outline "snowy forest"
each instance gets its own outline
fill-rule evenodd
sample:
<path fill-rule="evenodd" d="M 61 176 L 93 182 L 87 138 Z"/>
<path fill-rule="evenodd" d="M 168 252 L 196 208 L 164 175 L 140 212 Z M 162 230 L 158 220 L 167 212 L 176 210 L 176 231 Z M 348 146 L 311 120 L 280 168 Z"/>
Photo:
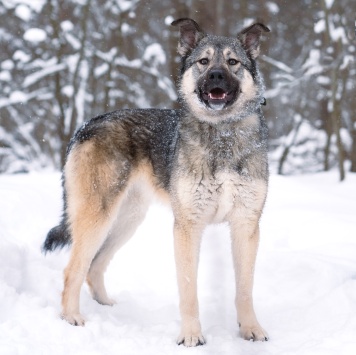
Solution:
<path fill-rule="evenodd" d="M 267 104 L 264 110 L 270 130 L 270 150 L 271 170 L 276 173 L 285 174 L 323 171 L 338 168 L 340 180 L 346 179 L 349 171 L 356 172 L 356 125 L 355 0 L 303 0 L 299 1 L 173 0 L 0 0 L 0 173 L 14 173 L 45 169 L 62 169 L 67 143 L 74 132 L 82 122 L 101 113 L 121 108 L 149 107 L 172 108 L 177 107 L 175 83 L 177 79 L 179 60 L 176 50 L 179 33 L 170 24 L 175 18 L 190 17 L 196 20 L 206 32 L 233 37 L 244 27 L 255 21 L 264 22 L 272 32 L 263 38 L 259 63 L 265 79 Z"/>
<path fill-rule="evenodd" d="M 160 355 L 232 355 L 356 355 L 356 222 L 356 21 L 356 0 L 57 0 L 0 0 L 0 354 L 63 355 L 91 354 Z M 259 320 L 270 336 L 269 342 L 247 342 L 240 337 L 235 306 L 235 280 L 229 225 L 223 224 L 210 226 L 204 231 L 199 262 L 199 308 L 206 345 L 186 350 L 175 341 L 180 329 L 179 296 L 176 279 L 173 235 L 174 217 L 171 210 L 160 204 L 153 204 L 130 242 L 121 249 L 113 259 L 105 275 L 109 295 L 117 304 L 112 307 L 103 306 L 93 300 L 87 284 L 81 288 L 81 311 L 87 322 L 85 327 L 73 327 L 59 317 L 64 272 L 69 256 L 69 249 L 43 255 L 41 247 L 49 230 L 58 223 L 62 214 L 61 170 L 64 164 L 67 144 L 75 131 L 83 122 L 97 115 L 123 108 L 178 108 L 176 85 L 180 65 L 177 47 L 179 32 L 170 22 L 181 17 L 191 17 L 208 33 L 234 37 L 244 28 L 257 21 L 269 27 L 271 32 L 263 36 L 258 60 L 266 85 L 264 113 L 269 127 L 269 156 L 271 173 L 266 204 L 260 223 L 261 238 L 255 272 L 254 301 Z"/>

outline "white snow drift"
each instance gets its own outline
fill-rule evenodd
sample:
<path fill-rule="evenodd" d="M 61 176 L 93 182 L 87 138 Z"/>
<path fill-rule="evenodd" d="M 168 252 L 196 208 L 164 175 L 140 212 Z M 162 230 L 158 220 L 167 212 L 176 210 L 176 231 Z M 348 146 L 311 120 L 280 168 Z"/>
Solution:
<path fill-rule="evenodd" d="M 255 276 L 255 303 L 260 322 L 269 332 L 270 342 L 252 343 L 239 338 L 234 305 L 234 279 L 227 225 L 208 227 L 203 240 L 200 264 L 199 292 L 202 326 L 208 345 L 194 349 L 187 349 L 174 343 L 179 331 L 178 298 L 175 276 L 172 233 L 173 218 L 170 211 L 160 206 L 153 206 L 133 239 L 119 251 L 109 267 L 106 277 L 109 293 L 118 303 L 113 307 L 101 306 L 91 299 L 87 288 L 83 287 L 81 298 L 81 310 L 87 321 L 85 328 L 71 326 L 59 318 L 62 283 L 62 271 L 66 264 L 69 251 L 65 250 L 44 256 L 39 249 L 49 228 L 58 223 L 61 212 L 61 184 L 58 172 L 26 175 L 0 175 L 0 354 L 52 354 L 81 354 L 166 355 L 170 354 L 315 355 L 356 355 L 356 176 L 349 174 L 345 183 L 337 183 L 337 173 L 332 173 L 295 177 L 271 176 L 269 195 L 261 226 L 262 236 Z"/>

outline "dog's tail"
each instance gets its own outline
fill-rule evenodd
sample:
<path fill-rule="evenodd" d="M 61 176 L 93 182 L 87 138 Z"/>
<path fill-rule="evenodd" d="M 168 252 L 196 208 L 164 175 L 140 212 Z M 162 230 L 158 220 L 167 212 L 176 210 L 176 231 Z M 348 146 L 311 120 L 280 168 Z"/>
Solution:
<path fill-rule="evenodd" d="M 45 241 L 42 246 L 42 252 L 46 254 L 47 252 L 51 252 L 58 248 L 62 248 L 67 245 L 69 246 L 72 242 L 70 234 L 64 221 L 62 221 L 62 223 L 55 227 L 51 229 L 48 233 Z"/>

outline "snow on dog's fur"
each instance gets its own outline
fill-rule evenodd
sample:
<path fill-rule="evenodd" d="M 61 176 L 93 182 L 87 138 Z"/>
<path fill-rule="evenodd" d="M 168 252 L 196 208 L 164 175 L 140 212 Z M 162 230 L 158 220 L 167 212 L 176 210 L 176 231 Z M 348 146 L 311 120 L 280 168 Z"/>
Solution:
<path fill-rule="evenodd" d="M 268 176 L 267 149 L 267 129 L 261 109 L 264 86 L 256 63 L 261 33 L 270 31 L 263 24 L 255 24 L 245 29 L 235 38 L 206 35 L 192 19 L 180 19 L 171 24 L 180 28 L 179 52 L 182 58 L 179 97 L 182 107 L 178 110 L 145 109 L 135 110 L 119 110 L 92 119 L 76 132 L 70 144 L 63 176 L 64 198 L 64 212 L 62 222 L 49 232 L 43 248 L 48 251 L 72 242 L 72 255 L 66 268 L 62 304 L 62 317 L 73 325 L 85 325 L 79 310 L 79 298 L 81 286 L 86 278 L 94 299 L 105 306 L 114 304 L 105 291 L 103 275 L 113 255 L 133 234 L 143 219 L 153 195 L 171 203 L 175 219 L 174 226 L 175 252 L 182 324 L 177 342 L 190 347 L 206 343 L 200 327 L 197 293 L 197 277 L 198 255 L 202 232 L 206 226 L 213 223 L 228 222 L 231 228 L 232 248 L 236 274 L 236 304 L 241 334 L 245 339 L 267 340 L 267 334 L 259 324 L 255 315 L 252 299 L 253 273 L 259 238 L 259 221 L 266 197 Z"/>

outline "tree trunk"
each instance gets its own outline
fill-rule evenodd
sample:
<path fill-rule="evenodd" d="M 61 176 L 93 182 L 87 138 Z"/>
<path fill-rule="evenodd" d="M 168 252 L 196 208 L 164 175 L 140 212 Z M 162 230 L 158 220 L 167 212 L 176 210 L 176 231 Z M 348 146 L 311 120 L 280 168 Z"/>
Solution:
<path fill-rule="evenodd" d="M 283 175 L 283 168 L 284 164 L 286 161 L 290 151 L 291 147 L 293 147 L 295 143 L 298 133 L 298 132 L 303 121 L 303 119 L 301 119 L 296 123 L 295 127 L 293 127 L 291 133 L 294 129 L 294 132 L 293 137 L 289 143 L 285 145 L 284 149 L 279 161 L 278 168 L 278 173 L 279 175 Z"/>
<path fill-rule="evenodd" d="M 330 100 L 331 106 L 330 114 L 332 121 L 333 129 L 336 136 L 336 141 L 338 152 L 339 178 L 342 182 L 345 178 L 345 170 L 344 166 L 345 154 L 340 131 L 342 126 L 341 113 L 341 102 L 340 102 L 342 95 L 337 95 L 338 90 L 344 93 L 345 86 L 345 82 L 344 78 L 339 79 L 340 73 L 340 69 L 342 61 L 342 43 L 340 37 L 337 42 L 333 42 L 331 36 L 331 30 L 329 24 L 329 10 L 325 1 L 320 2 L 325 15 L 325 23 L 326 27 L 325 34 L 325 41 L 328 46 L 333 49 L 334 62 L 331 69 L 331 95 Z M 341 80 L 341 88 L 339 86 Z"/>
<path fill-rule="evenodd" d="M 66 153 L 66 143 L 65 144 L 62 142 L 66 142 L 65 128 L 65 117 L 64 100 L 61 91 L 61 73 L 57 71 L 54 75 L 55 89 L 55 99 L 58 105 L 59 110 L 60 114 L 57 127 L 57 131 L 59 135 L 61 143 L 60 154 L 60 164 L 61 168 L 64 166 Z M 58 19 L 60 18 L 59 9 L 58 5 L 54 5 L 57 3 L 52 1 L 49 4 L 51 24 L 53 32 L 53 39 L 58 41 L 58 47 L 56 51 L 56 56 L 57 64 L 60 64 L 62 62 L 63 48 L 62 42 L 60 39 L 60 23 Z"/>
<path fill-rule="evenodd" d="M 320 103 L 320 116 L 322 120 L 322 128 L 325 132 L 326 136 L 326 141 L 324 149 L 324 171 L 328 171 L 330 168 L 330 160 L 329 162 L 330 154 L 331 140 L 333 132 L 333 128 L 331 115 L 328 111 L 328 101 L 327 99 L 323 99 Z"/>
<path fill-rule="evenodd" d="M 350 156 L 351 162 L 351 166 L 350 171 L 352 172 L 356 172 L 356 128 L 353 128 L 351 132 L 352 140 L 352 147 Z M 354 121 L 354 125 L 356 124 Z"/>
<path fill-rule="evenodd" d="M 345 158 L 344 149 L 342 142 L 340 130 L 341 130 L 341 117 L 340 100 L 336 99 L 336 94 L 338 87 L 338 76 L 337 76 L 339 65 L 338 65 L 332 69 L 332 97 L 331 99 L 333 111 L 331 111 L 334 130 L 336 137 L 336 141 L 338 150 L 339 172 L 339 176 L 341 182 L 345 179 L 345 173 L 344 162 Z"/>
<path fill-rule="evenodd" d="M 72 99 L 70 105 L 72 109 L 69 126 L 69 130 L 66 132 L 67 136 L 67 140 L 66 145 L 67 145 L 75 130 L 77 125 L 77 111 L 76 100 L 80 85 L 80 69 L 81 63 L 84 57 L 88 26 L 88 22 L 90 10 L 91 0 L 87 0 L 87 2 L 83 10 L 83 15 L 81 23 L 82 35 L 81 44 L 78 61 L 73 75 L 73 94 Z"/>

